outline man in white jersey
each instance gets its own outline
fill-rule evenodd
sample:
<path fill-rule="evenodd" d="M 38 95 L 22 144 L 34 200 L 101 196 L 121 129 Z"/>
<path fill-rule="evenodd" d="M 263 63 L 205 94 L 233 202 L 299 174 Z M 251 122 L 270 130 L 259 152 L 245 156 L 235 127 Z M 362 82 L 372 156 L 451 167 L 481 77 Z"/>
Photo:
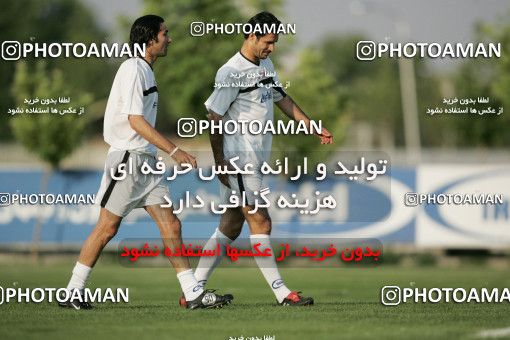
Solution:
<path fill-rule="evenodd" d="M 281 88 L 272 63 L 268 56 L 274 49 L 278 38 L 277 34 L 261 32 L 246 34 L 241 50 L 219 69 L 216 75 L 214 91 L 205 103 L 210 120 L 259 121 L 263 124 L 273 118 L 273 101 L 289 118 L 303 122 L 310 127 L 310 119 L 288 95 Z M 250 227 L 250 240 L 252 244 L 261 243 L 260 249 L 271 248 L 269 237 L 271 230 L 271 219 L 266 208 L 259 208 L 254 215 L 247 212 L 253 210 L 256 193 L 262 189 L 262 175 L 258 173 L 250 176 L 242 175 L 233 176 L 221 175 L 221 199 L 227 202 L 234 189 L 238 195 L 245 194 L 245 207 L 230 208 L 222 215 L 219 226 L 203 249 L 216 249 L 218 242 L 222 247 L 232 242 L 239 236 L 245 219 Z M 233 157 L 240 156 L 236 164 L 243 168 L 246 163 L 254 164 L 253 169 L 260 169 L 260 165 L 270 157 L 272 134 L 259 135 L 237 133 L 232 135 L 210 134 L 211 143 L 216 163 L 224 165 Z M 280 276 L 274 257 L 255 257 L 256 262 L 267 282 L 273 291 L 280 305 L 301 306 L 314 304 L 313 298 L 300 296 L 298 292 L 289 290 Z M 194 273 L 200 284 L 205 285 L 211 273 L 222 257 L 202 257 Z M 247 22 L 252 28 L 252 32 L 256 32 L 255 26 L 266 27 L 277 26 L 281 23 L 274 15 L 262 11 Z M 334 138 L 324 127 L 319 136 L 322 144 L 331 144 Z M 181 305 L 185 305 L 185 301 L 181 297 Z"/>
<path fill-rule="evenodd" d="M 96 203 L 101 205 L 98 223 L 83 245 L 67 288 L 71 293 L 75 290 L 83 291 L 90 273 L 104 247 L 116 234 L 123 218 L 136 208 L 144 208 L 158 225 L 165 246 L 174 249 L 182 245 L 181 224 L 171 208 L 164 208 L 160 205 L 166 203 L 164 196 L 169 194 L 163 175 L 144 175 L 139 171 L 144 162 L 155 168 L 157 148 L 167 153 L 179 164 L 188 163 L 196 167 L 195 158 L 179 148 L 155 129 L 158 100 L 158 91 L 152 67 L 158 57 L 166 56 L 168 46 L 171 42 L 166 25 L 161 17 L 154 15 L 147 15 L 137 19 L 131 27 L 130 38 L 131 46 L 145 44 L 145 55 L 131 58 L 123 62 L 116 74 L 108 100 L 104 121 L 104 139 L 111 146 L 106 159 L 104 172 Z M 190 309 L 203 308 L 217 308 L 229 303 L 232 299 L 231 295 L 224 296 L 205 290 L 198 284 L 187 258 L 181 257 L 169 257 L 170 261 L 175 270 L 186 300 L 185 306 Z M 82 299 L 69 299 L 58 305 L 76 309 L 91 309 L 91 305 Z"/>

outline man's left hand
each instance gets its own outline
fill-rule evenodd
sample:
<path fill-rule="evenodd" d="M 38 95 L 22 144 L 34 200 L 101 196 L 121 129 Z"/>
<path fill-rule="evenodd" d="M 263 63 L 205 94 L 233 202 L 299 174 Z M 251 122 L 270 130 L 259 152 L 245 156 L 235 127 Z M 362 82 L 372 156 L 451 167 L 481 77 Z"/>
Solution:
<path fill-rule="evenodd" d="M 320 139 L 321 140 L 321 144 L 333 144 L 333 136 L 327 129 L 323 128 L 321 128 L 321 130 L 320 134 L 316 134 Z"/>

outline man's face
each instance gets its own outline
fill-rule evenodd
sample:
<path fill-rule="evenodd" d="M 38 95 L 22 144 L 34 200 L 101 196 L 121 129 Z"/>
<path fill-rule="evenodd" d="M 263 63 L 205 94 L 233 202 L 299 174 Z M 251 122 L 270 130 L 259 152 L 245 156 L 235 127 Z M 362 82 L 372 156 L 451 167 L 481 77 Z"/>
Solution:
<path fill-rule="evenodd" d="M 156 41 L 152 41 L 151 40 L 152 44 L 150 47 L 152 50 L 152 54 L 154 54 L 158 56 L 166 56 L 167 52 L 168 46 L 172 41 L 171 39 L 168 35 L 168 30 L 167 26 L 163 23 L 161 23 L 160 26 L 160 30 L 157 37 L 159 39 Z"/>
<path fill-rule="evenodd" d="M 252 50 L 255 56 L 261 59 L 266 59 L 270 53 L 274 51 L 276 42 L 278 41 L 278 34 L 269 34 L 262 36 L 258 38 L 253 34 L 249 37 L 252 43 Z"/>

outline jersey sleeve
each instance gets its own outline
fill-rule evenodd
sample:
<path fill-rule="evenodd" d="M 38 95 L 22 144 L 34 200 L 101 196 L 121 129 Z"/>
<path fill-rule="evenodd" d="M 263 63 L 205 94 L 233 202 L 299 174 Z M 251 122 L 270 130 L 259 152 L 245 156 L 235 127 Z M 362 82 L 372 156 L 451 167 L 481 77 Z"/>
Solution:
<path fill-rule="evenodd" d="M 273 87 L 272 88 L 273 102 L 277 102 L 283 99 L 283 98 L 287 96 L 287 95 L 281 86 L 275 86 Z M 280 82 L 277 74 L 275 72 L 275 76 L 273 78 L 273 85 L 280 84 Z"/>
<path fill-rule="evenodd" d="M 119 71 L 123 72 L 120 91 L 122 100 L 122 104 L 121 113 L 131 115 L 143 115 L 144 101 L 142 71 L 138 68 L 136 62 L 128 65 Z"/>
<path fill-rule="evenodd" d="M 215 88 L 213 92 L 204 104 L 205 104 L 206 109 L 214 112 L 222 116 L 226 113 L 231 104 L 235 101 L 239 92 L 239 89 L 234 82 L 234 78 L 230 74 L 236 70 L 227 67 L 223 67 L 218 70 L 215 79 Z"/>
<path fill-rule="evenodd" d="M 277 102 L 287 96 L 287 95 L 281 86 L 275 86 L 281 83 L 278 76 L 274 68 L 274 65 L 270 58 L 267 58 L 268 66 L 270 72 L 275 74 L 273 78 L 273 83 L 272 92 L 273 102 Z"/>

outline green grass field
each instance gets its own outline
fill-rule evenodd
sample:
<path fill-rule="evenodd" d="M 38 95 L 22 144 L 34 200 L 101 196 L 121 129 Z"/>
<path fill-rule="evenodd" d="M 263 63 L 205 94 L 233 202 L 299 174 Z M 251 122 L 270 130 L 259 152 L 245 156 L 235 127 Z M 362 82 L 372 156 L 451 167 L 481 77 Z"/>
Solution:
<path fill-rule="evenodd" d="M 380 288 L 385 285 L 425 287 L 510 287 L 510 275 L 507 270 L 486 269 L 482 266 L 463 267 L 459 269 L 444 269 L 429 267 L 419 269 L 388 266 L 374 268 L 282 269 L 283 277 L 291 289 L 299 289 L 315 298 L 316 306 L 298 309 L 277 306 L 270 290 L 257 269 L 251 268 L 233 269 L 220 267 L 210 280 L 209 287 L 234 294 L 234 304 L 219 310 L 204 310 L 190 311 L 180 308 L 177 303 L 180 293 L 175 276 L 170 268 L 129 268 L 103 260 L 95 268 L 88 287 L 129 287 L 129 304 L 102 304 L 90 311 L 77 311 L 58 308 L 56 304 L 21 304 L 13 303 L 0 305 L 0 339 L 135 339 L 222 339 L 273 336 L 277 339 L 333 339 L 354 338 L 358 339 L 461 338 L 475 338 L 481 330 L 510 327 L 510 303 L 497 304 L 409 303 L 394 307 L 383 306 L 380 302 Z M 34 265 L 26 264 L 0 265 L 0 285 L 4 287 L 66 287 L 73 262 L 50 265 Z"/>

